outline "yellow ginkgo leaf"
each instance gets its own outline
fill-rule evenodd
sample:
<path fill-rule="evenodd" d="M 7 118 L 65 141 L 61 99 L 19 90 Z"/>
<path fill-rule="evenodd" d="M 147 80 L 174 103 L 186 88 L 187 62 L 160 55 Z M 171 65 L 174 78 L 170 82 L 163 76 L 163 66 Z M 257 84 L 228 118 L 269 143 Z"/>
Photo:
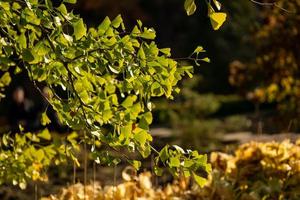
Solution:
<path fill-rule="evenodd" d="M 215 12 L 209 15 L 211 23 L 212 26 L 214 30 L 218 30 L 222 25 L 225 21 L 227 16 L 227 14 L 222 12 Z"/>

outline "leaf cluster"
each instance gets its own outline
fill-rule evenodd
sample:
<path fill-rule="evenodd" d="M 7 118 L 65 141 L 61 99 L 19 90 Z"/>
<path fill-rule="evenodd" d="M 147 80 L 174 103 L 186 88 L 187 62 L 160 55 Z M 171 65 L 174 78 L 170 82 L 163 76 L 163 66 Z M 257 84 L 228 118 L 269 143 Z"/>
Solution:
<path fill-rule="evenodd" d="M 4 134 L 1 138 L 0 145 L 0 185 L 5 183 L 7 184 L 18 185 L 21 189 L 25 189 L 28 181 L 30 180 L 37 181 L 47 181 L 47 175 L 46 171 L 48 167 L 54 163 L 57 165 L 63 163 L 67 161 L 67 157 L 71 157 L 76 158 L 73 156 L 74 152 L 74 147 L 78 148 L 76 143 L 75 146 L 70 145 L 66 145 L 59 139 L 53 139 L 51 135 L 47 129 L 45 129 L 40 132 L 35 134 L 30 132 L 26 133 L 16 134 L 13 137 L 8 134 Z"/>
<path fill-rule="evenodd" d="M 226 19 L 227 15 L 226 13 L 222 12 L 218 12 L 219 11 L 221 10 L 221 3 L 218 1 L 217 0 L 209 1 L 206 0 L 206 2 L 208 9 L 208 16 L 210 20 L 210 22 L 214 30 L 217 30 L 222 26 Z M 189 15 L 189 16 L 194 14 L 197 8 L 195 1 L 196 0 L 185 0 L 184 5 L 187 15 Z M 217 12 L 216 11 L 217 9 Z"/>
<path fill-rule="evenodd" d="M 49 0 L 40 1 L 34 0 L 25 0 L 9 1 L 5 0 L 0 2 L 0 70 L 4 73 L 0 81 L 0 88 L 7 86 L 11 80 L 11 72 L 18 73 L 22 71 L 27 72 L 30 79 L 36 88 L 57 113 L 60 122 L 76 131 L 83 131 L 82 142 L 92 145 L 92 152 L 96 152 L 94 158 L 99 163 L 112 163 L 117 164 L 119 161 L 112 158 L 104 152 L 97 153 L 95 149 L 96 143 L 105 145 L 117 151 L 124 148 L 131 152 L 139 152 L 144 158 L 148 157 L 153 149 L 151 145 L 152 137 L 149 133 L 149 126 L 152 122 L 152 109 L 154 105 L 150 100 L 154 97 L 164 97 L 172 100 L 174 93 L 178 92 L 177 84 L 187 73 L 191 78 L 193 71 L 193 66 L 182 66 L 175 60 L 171 58 L 171 50 L 167 48 L 159 48 L 154 40 L 156 36 L 155 29 L 144 27 L 141 21 L 137 20 L 137 25 L 131 30 L 126 29 L 121 16 L 119 15 L 113 19 L 107 17 L 96 27 L 88 28 L 81 17 L 68 10 L 63 2 L 57 7 Z M 191 153 L 170 150 L 167 146 L 168 157 L 161 161 L 174 172 L 182 168 L 187 173 L 191 173 L 201 186 L 205 179 L 193 172 L 201 167 L 208 171 L 206 160 L 195 152 Z M 198 59 L 199 53 L 204 51 L 202 47 L 195 49 L 196 60 L 210 61 L 206 58 Z M 39 81 L 50 89 L 45 95 L 38 86 Z M 44 126 L 51 122 L 44 112 L 41 121 Z M 133 159 L 131 163 L 138 169 L 141 164 Z M 71 133 L 68 137 L 72 145 L 76 143 Z M 62 90 L 67 95 L 61 95 L 57 90 Z M 65 0 L 65 3 L 74 3 L 77 1 Z M 76 160 L 73 154 L 65 154 Z M 19 162 L 17 158 L 8 162 Z M 23 139 L 17 142 L 24 143 Z M 30 148 L 35 151 L 34 147 Z"/>
<path fill-rule="evenodd" d="M 209 183 L 205 188 L 205 189 L 199 192 L 200 196 L 210 196 L 211 199 L 217 199 L 221 197 L 225 199 L 249 199 L 253 200 L 260 199 L 299 199 L 300 195 L 299 191 L 300 169 L 299 160 L 300 156 L 299 152 L 300 148 L 298 139 L 294 144 L 287 140 L 282 142 L 265 142 L 267 143 L 253 142 L 247 143 L 240 146 L 235 150 L 234 154 L 230 154 L 215 152 L 211 154 L 211 160 L 213 171 Z"/>

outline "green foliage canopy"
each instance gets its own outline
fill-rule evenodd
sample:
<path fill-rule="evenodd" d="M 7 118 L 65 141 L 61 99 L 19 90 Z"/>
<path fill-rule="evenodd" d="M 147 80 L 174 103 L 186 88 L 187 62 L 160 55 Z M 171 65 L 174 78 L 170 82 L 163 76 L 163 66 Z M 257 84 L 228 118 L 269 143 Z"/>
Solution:
<path fill-rule="evenodd" d="M 82 139 L 85 143 L 90 144 L 95 160 L 102 164 L 118 163 L 115 159 L 106 159 L 110 157 L 109 151 L 102 152 L 95 143 L 104 145 L 115 150 L 126 149 L 130 152 L 138 152 L 145 158 L 149 156 L 153 149 L 157 154 L 156 163 L 156 171 L 159 175 L 162 169 L 158 166 L 165 166 L 175 175 L 179 175 L 182 170 L 185 176 L 193 176 L 198 183 L 202 186 L 205 179 L 196 173 L 202 170 L 209 174 L 210 167 L 205 156 L 190 150 L 186 151 L 176 146 L 167 146 L 159 152 L 151 146 L 152 137 L 149 133 L 149 126 L 152 121 L 151 111 L 153 107 L 152 98 L 163 96 L 172 100 L 174 94 L 180 90 L 176 86 L 185 74 L 192 76 L 193 66 L 182 66 L 176 60 L 172 59 L 169 48 L 159 49 L 155 42 L 155 31 L 151 28 L 144 27 L 139 19 L 132 30 L 127 30 L 120 15 L 111 21 L 107 16 L 97 28 L 87 28 L 82 18 L 68 11 L 63 3 L 56 8 L 50 0 L 41 1 L 35 0 L 23 0 L 11 1 L 5 0 L 0 2 L 0 69 L 3 74 L 0 80 L 1 93 L 11 81 L 11 72 L 18 73 L 22 71 L 27 72 L 36 89 L 43 94 L 37 84 L 39 82 L 46 84 L 50 90 L 44 97 L 55 110 L 61 122 L 76 131 L 83 131 Z M 14 142 L 10 145 L 18 151 L 10 151 L 3 147 L 8 145 L 3 139 L 2 143 L 0 158 L 7 159 L 14 163 L 22 160 L 10 159 L 19 153 L 23 158 L 22 167 L 31 166 L 32 161 L 31 154 L 23 154 L 21 149 L 28 148 L 46 156 L 46 147 L 34 148 L 25 139 L 28 134 L 24 136 L 15 135 L 22 138 L 22 146 L 16 138 L 11 138 Z M 5 174 L 0 176 L 1 182 L 12 182 L 23 187 L 26 179 L 21 175 L 16 179 L 7 178 Z M 197 61 L 209 61 L 208 58 L 199 58 L 199 53 L 203 52 L 203 47 L 198 47 L 189 59 Z M 139 162 L 128 158 L 129 163 L 138 169 L 141 166 Z M 49 119 L 44 112 L 41 120 L 43 125 L 50 123 Z M 72 134 L 67 138 L 75 149 L 76 141 Z M 58 87 L 68 94 L 68 98 L 61 96 L 57 91 Z M 46 159 L 47 163 L 40 163 L 42 167 L 47 166 L 52 162 L 53 156 Z M 4 170 L 10 170 L 9 164 L 1 162 L 0 166 Z M 70 150 L 66 155 L 77 162 L 76 158 Z M 36 135 L 48 140 L 52 138 L 42 133 Z M 189 15 L 191 14 L 190 5 L 185 5 Z M 217 25 L 213 27 L 218 30 L 220 23 L 217 18 Z M 74 3 L 77 1 L 65 0 L 64 3 Z M 32 175 L 27 175 L 26 178 L 37 179 Z M 52 152 L 60 148 L 62 146 L 55 146 Z"/>

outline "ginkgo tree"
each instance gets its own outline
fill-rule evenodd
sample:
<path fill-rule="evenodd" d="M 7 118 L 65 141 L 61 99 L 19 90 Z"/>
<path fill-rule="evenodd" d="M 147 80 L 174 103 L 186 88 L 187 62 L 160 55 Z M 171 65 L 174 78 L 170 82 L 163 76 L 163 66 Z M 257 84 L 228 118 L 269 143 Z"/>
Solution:
<path fill-rule="evenodd" d="M 101 164 L 116 165 L 119 161 L 111 151 L 134 153 L 139 152 L 142 157 L 147 158 L 152 152 L 156 154 L 155 163 L 155 171 L 158 175 L 162 173 L 162 167 L 166 167 L 175 176 L 183 175 L 187 177 L 192 176 L 197 183 L 202 186 L 206 181 L 204 174 L 210 172 L 211 168 L 207 161 L 207 156 L 191 150 L 184 150 L 177 146 L 166 146 L 160 151 L 151 147 L 152 137 L 149 133 L 149 127 L 152 121 L 153 97 L 164 97 L 170 99 L 181 90 L 176 86 L 185 74 L 192 77 L 194 67 L 190 65 L 182 65 L 175 60 L 171 58 L 171 50 L 167 48 L 159 48 L 154 41 L 156 34 L 154 29 L 143 26 L 141 21 L 137 19 L 137 25 L 131 30 L 127 30 L 120 15 L 113 19 L 106 17 L 98 27 L 87 27 L 82 18 L 69 11 L 64 3 L 77 3 L 73 0 L 65 0 L 58 7 L 54 6 L 50 0 L 19 0 L 15 1 L 3 0 L 0 4 L 0 67 L 1 73 L 0 86 L 3 98 L 3 91 L 11 82 L 12 73 L 26 72 L 34 86 L 57 113 L 60 122 L 76 131 L 69 134 L 65 141 L 52 137 L 47 128 L 39 133 L 22 133 L 22 127 L 19 134 L 2 136 L 0 155 L 0 183 L 14 183 L 25 189 L 27 179 L 40 180 L 45 180 L 45 169 L 52 163 L 58 164 L 65 161 L 69 158 L 79 165 L 75 151 L 79 150 L 78 142 L 82 142 L 90 148 L 95 162 Z M 225 20 L 227 14 L 215 12 L 212 5 L 208 3 L 209 15 L 213 28 L 218 29 Z M 192 59 L 197 63 L 210 61 L 200 55 L 205 50 L 199 46 L 188 59 Z M 194 14 L 196 7 L 194 1 L 185 0 L 184 6 L 188 15 Z M 123 153 L 127 161 L 137 169 L 141 166 L 140 161 L 134 160 Z M 48 95 L 44 94 L 39 87 L 40 82 L 49 88 Z M 51 123 L 45 112 L 42 116 L 42 124 Z M 214 0 L 214 7 L 220 11 L 220 3 Z M 68 95 L 61 95 L 57 89 L 64 91 Z"/>

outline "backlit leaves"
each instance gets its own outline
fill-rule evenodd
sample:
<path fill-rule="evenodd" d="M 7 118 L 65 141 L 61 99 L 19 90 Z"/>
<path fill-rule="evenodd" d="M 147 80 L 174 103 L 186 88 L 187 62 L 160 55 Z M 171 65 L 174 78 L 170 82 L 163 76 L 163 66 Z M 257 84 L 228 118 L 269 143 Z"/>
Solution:
<path fill-rule="evenodd" d="M 9 85 L 11 81 L 11 78 L 9 72 L 6 72 L 1 76 L 0 81 L 0 101 L 2 97 L 3 98 L 6 96 L 1 92 L 4 92 L 5 87 Z"/>
<path fill-rule="evenodd" d="M 46 129 L 36 134 L 29 133 L 17 134 L 16 133 L 13 137 L 6 134 L 1 136 L 0 145 L 3 148 L 0 148 L 0 185 L 4 183 L 18 185 L 21 189 L 25 189 L 27 185 L 27 181 L 32 180 L 36 180 L 43 181 L 47 180 L 47 175 L 45 170 L 54 163 L 58 164 L 62 162 L 66 162 L 66 154 L 71 153 L 70 148 L 66 146 L 62 143 L 58 141 L 55 143 L 47 145 L 33 145 L 41 139 L 45 140 L 50 141 L 52 138 L 48 130 Z"/>
<path fill-rule="evenodd" d="M 193 172 L 192 175 L 193 173 L 193 177 L 197 184 L 201 187 L 202 187 L 206 184 L 207 180 L 204 178 L 198 175 Z"/>
<path fill-rule="evenodd" d="M 213 13 L 209 15 L 211 23 L 212 26 L 214 30 L 217 30 L 222 26 L 226 19 L 227 14 L 225 13 L 219 12 L 217 13 Z"/>
<path fill-rule="evenodd" d="M 137 19 L 137 25 L 131 30 L 125 32 L 122 16 L 118 15 L 113 21 L 107 16 L 97 28 L 92 27 L 88 30 L 82 18 L 68 11 L 63 3 L 58 8 L 53 8 L 50 1 L 40 5 L 38 1 L 25 1 L 24 9 L 18 2 L 0 2 L 0 28 L 9 31 L 1 33 L 0 69 L 5 72 L 1 79 L 1 87 L 7 86 L 10 81 L 10 76 L 6 71 L 18 64 L 21 70 L 27 71 L 32 81 L 39 82 L 50 87 L 47 95 L 49 103 L 57 113 L 60 122 L 74 130 L 84 130 L 86 134 L 84 141 L 91 144 L 94 157 L 97 163 L 115 165 L 119 163 L 120 159 L 114 157 L 108 152 L 99 151 L 94 143 L 102 143 L 112 148 L 124 148 L 132 152 L 139 152 L 142 157 L 148 157 L 152 150 L 151 145 L 152 137 L 148 131 L 153 120 L 151 112 L 153 106 L 150 100 L 154 97 L 162 96 L 173 100 L 174 93 L 179 91 L 176 85 L 186 74 L 192 78 L 193 72 L 193 66 L 182 66 L 175 60 L 171 58 L 171 50 L 167 48 L 160 49 L 155 43 L 156 31 L 152 28 L 144 27 L 141 21 Z M 185 168 L 183 162 L 187 157 L 180 151 L 167 149 L 169 157 L 162 159 L 175 176 L 181 166 Z M 27 157 L 33 157 L 40 163 L 45 161 L 50 162 L 46 157 L 50 152 L 32 147 L 25 151 Z M 29 133 L 24 136 L 26 140 L 37 143 L 44 140 L 51 141 L 51 134 L 46 130 L 38 134 Z M 77 143 L 78 135 L 73 132 L 66 137 L 66 143 L 73 149 L 78 149 Z M 195 1 L 186 1 L 185 6 L 188 10 L 189 15 L 196 11 Z M 67 152 L 59 152 L 79 163 L 70 148 Z M 47 113 L 42 113 L 41 122 L 44 126 L 50 123 Z M 199 54 L 204 52 L 203 48 L 198 47 L 193 54 L 198 58 Z M 56 89 L 61 89 L 63 93 L 68 94 L 63 99 Z M 141 165 L 133 160 L 132 165 L 137 168 Z M 64 0 L 65 3 L 75 3 L 75 0 Z M 35 181 L 40 178 L 31 176 Z M 188 155 L 195 160 L 195 155 Z M 57 159 L 55 163 L 61 163 Z M 207 161 L 201 161 L 202 164 Z"/>
<path fill-rule="evenodd" d="M 8 86 L 9 85 L 11 81 L 11 77 L 9 73 L 10 72 L 5 72 L 0 79 L 0 88 L 6 86 Z"/>
<path fill-rule="evenodd" d="M 44 129 L 44 130 L 40 132 L 37 136 L 43 139 L 47 140 L 51 140 L 51 135 L 48 129 Z"/>
<path fill-rule="evenodd" d="M 207 180 L 207 179 L 202 176 L 201 176 L 196 173 L 200 171 L 200 172 L 208 174 L 211 172 L 211 165 L 207 163 L 207 156 L 205 155 L 201 155 L 196 151 L 187 150 L 186 152 L 181 148 L 176 145 L 172 147 L 171 147 L 167 145 L 159 152 L 159 155 L 155 162 L 158 164 L 158 163 L 162 163 L 163 165 L 168 167 L 170 172 L 175 176 L 180 176 L 178 175 L 182 174 L 186 177 L 190 177 L 192 175 L 195 181 L 199 186 L 203 187 Z M 157 176 L 161 170 L 162 169 L 156 168 Z"/>
<path fill-rule="evenodd" d="M 208 12 L 208 16 L 210 20 L 212 26 L 214 30 L 217 30 L 222 26 L 226 19 L 226 13 L 221 12 L 215 12 L 215 9 L 212 7 L 214 7 L 219 11 L 221 10 L 221 4 L 219 1 L 215 0 L 213 0 L 212 4 L 211 1 L 207 2 Z M 195 0 L 185 0 L 184 4 L 184 8 L 188 16 L 193 15 L 195 12 L 197 8 L 196 3 L 195 5 Z"/>
<path fill-rule="evenodd" d="M 102 23 L 98 26 L 98 33 L 100 36 L 104 34 L 108 29 L 110 26 L 111 22 L 109 18 L 107 17 L 106 16 Z"/>

